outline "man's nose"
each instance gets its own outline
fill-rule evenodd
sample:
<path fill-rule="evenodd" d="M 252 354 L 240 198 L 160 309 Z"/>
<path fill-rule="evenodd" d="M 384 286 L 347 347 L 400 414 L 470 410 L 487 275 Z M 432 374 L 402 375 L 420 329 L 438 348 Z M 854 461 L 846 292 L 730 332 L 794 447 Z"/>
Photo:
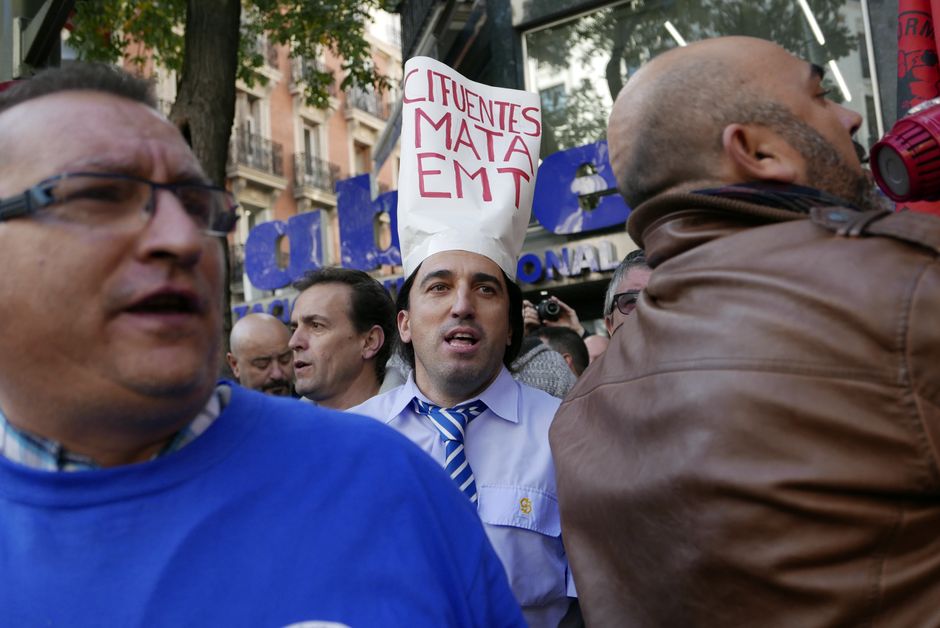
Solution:
<path fill-rule="evenodd" d="M 475 309 L 472 291 L 467 287 L 462 287 L 458 286 L 454 291 L 454 296 L 451 308 L 452 317 L 461 318 L 467 318 L 473 316 Z"/>
<path fill-rule="evenodd" d="M 276 359 L 275 359 L 269 375 L 269 379 L 278 380 L 284 380 L 288 378 L 287 375 L 286 368 Z"/>
<path fill-rule="evenodd" d="M 288 347 L 290 350 L 295 352 L 303 349 L 302 343 L 302 339 L 300 327 L 298 326 L 291 335 L 289 340 Z"/>
<path fill-rule="evenodd" d="M 167 190 L 154 190 L 154 211 L 140 237 L 141 253 L 148 257 L 172 258 L 182 265 L 187 266 L 194 265 L 200 259 L 206 240 L 205 233 L 194 221 L 175 194 Z"/>
<path fill-rule="evenodd" d="M 851 135 L 854 135 L 860 128 L 863 121 L 862 115 L 841 105 L 837 104 L 840 110 L 840 119 L 845 127 Z"/>

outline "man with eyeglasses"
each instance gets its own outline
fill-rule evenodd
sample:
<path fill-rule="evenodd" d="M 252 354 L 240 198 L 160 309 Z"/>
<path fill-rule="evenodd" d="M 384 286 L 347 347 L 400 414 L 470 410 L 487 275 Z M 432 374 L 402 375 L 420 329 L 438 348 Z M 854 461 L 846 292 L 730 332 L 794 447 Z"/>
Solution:
<path fill-rule="evenodd" d="M 147 84 L 113 67 L 79 64 L 41 73 L 0 95 L 0 399 L 0 610 L 3 625 L 136 626 L 281 626 L 299 624 L 370 626 L 519 625 L 523 617 L 473 508 L 436 463 L 402 437 L 377 422 L 216 382 L 221 356 L 222 240 L 235 223 L 235 205 L 228 192 L 209 183 L 179 131 L 157 112 Z"/>
<path fill-rule="evenodd" d="M 604 307 L 604 320 L 608 335 L 612 336 L 614 332 L 634 310 L 641 293 L 649 281 L 651 270 L 648 265 L 643 251 L 638 249 L 626 255 L 618 266 L 613 275 L 606 291 Z"/>
<path fill-rule="evenodd" d="M 226 355 L 231 370 L 242 386 L 265 393 L 282 396 L 290 396 L 292 391 L 293 356 L 289 345 L 290 333 L 286 325 L 273 315 L 262 313 L 250 313 L 241 318 L 233 325 L 230 337 L 230 352 Z"/>

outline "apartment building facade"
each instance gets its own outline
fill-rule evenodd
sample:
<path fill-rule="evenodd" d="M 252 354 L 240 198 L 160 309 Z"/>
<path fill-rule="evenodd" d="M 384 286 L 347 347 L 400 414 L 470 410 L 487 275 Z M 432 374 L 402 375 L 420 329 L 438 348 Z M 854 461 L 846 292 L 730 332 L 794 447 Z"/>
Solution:
<path fill-rule="evenodd" d="M 397 99 L 402 70 L 399 16 L 377 11 L 367 29 L 372 60 L 379 72 L 389 78 L 391 89 L 383 91 L 358 88 L 342 89 L 342 60 L 327 50 L 314 59 L 294 55 L 288 46 L 276 45 L 262 38 L 254 43 L 266 62 L 257 71 L 260 79 L 249 86 L 240 80 L 236 86 L 236 105 L 226 173 L 227 184 L 239 203 L 240 220 L 229 241 L 231 304 L 236 314 L 251 310 L 270 312 L 286 320 L 295 291 L 289 286 L 266 291 L 250 282 L 245 267 L 245 248 L 250 232 L 259 225 L 287 221 L 302 213 L 319 212 L 318 228 L 313 246 L 319 266 L 340 265 L 341 247 L 336 182 L 372 172 L 375 194 L 397 187 L 398 151 L 396 146 L 374 174 L 373 153 Z M 304 101 L 304 71 L 311 66 L 333 72 L 327 108 L 313 108 Z M 168 113 L 176 94 L 175 75 L 152 66 L 143 70 L 155 78 L 159 105 Z M 391 237 L 389 217 L 376 216 L 377 239 L 389 241 Z M 277 243 L 279 264 L 287 266 L 290 242 L 286 236 Z M 373 271 L 379 279 L 395 270 L 386 266 Z"/>

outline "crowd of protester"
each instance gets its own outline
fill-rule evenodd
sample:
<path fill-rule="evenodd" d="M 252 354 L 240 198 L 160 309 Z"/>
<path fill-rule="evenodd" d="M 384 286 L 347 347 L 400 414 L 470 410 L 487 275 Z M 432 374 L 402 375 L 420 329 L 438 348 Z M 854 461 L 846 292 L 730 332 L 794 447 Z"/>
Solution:
<path fill-rule="evenodd" d="M 664 52 L 634 74 L 616 100 L 608 129 L 611 164 L 632 211 L 627 228 L 637 245 L 614 272 L 602 303 L 604 331 L 586 329 L 573 307 L 551 296 L 552 317 L 524 298 L 515 278 L 515 258 L 444 246 L 404 260 L 405 281 L 395 300 L 367 273 L 339 268 L 314 270 L 298 282 L 289 326 L 273 316 L 252 313 L 234 323 L 226 359 L 238 383 L 220 380 L 222 254 L 219 241 L 235 224 L 232 195 L 208 181 L 180 132 L 157 112 L 147 83 L 108 66 L 81 63 L 39 74 L 0 96 L 0 406 L 0 612 L 9 625 L 690 626 L 940 626 L 940 325 L 940 220 L 890 211 L 873 187 L 851 144 L 861 117 L 826 97 L 821 69 L 764 40 L 730 36 Z"/>

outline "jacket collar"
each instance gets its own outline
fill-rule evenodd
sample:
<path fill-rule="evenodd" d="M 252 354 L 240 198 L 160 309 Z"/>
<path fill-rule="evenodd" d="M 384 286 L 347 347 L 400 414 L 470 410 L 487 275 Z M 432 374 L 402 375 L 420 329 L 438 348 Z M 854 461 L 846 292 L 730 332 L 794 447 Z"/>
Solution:
<path fill-rule="evenodd" d="M 716 188 L 702 189 L 693 191 L 694 194 L 740 200 L 748 202 L 806 214 L 816 207 L 844 207 L 860 211 L 843 199 L 814 188 L 796 185 L 771 182 L 752 182 L 728 185 Z"/>
<path fill-rule="evenodd" d="M 769 201 L 767 196 L 753 193 L 753 189 L 743 192 L 744 186 L 733 186 L 736 193 L 720 194 L 713 190 L 662 194 L 642 204 L 631 213 L 627 223 L 628 234 L 644 250 L 652 268 L 666 260 L 706 242 L 749 228 L 780 222 L 809 219 L 808 212 L 782 207 L 781 203 Z M 846 207 L 850 211 L 858 211 L 833 197 L 817 196 L 817 205 Z"/>

